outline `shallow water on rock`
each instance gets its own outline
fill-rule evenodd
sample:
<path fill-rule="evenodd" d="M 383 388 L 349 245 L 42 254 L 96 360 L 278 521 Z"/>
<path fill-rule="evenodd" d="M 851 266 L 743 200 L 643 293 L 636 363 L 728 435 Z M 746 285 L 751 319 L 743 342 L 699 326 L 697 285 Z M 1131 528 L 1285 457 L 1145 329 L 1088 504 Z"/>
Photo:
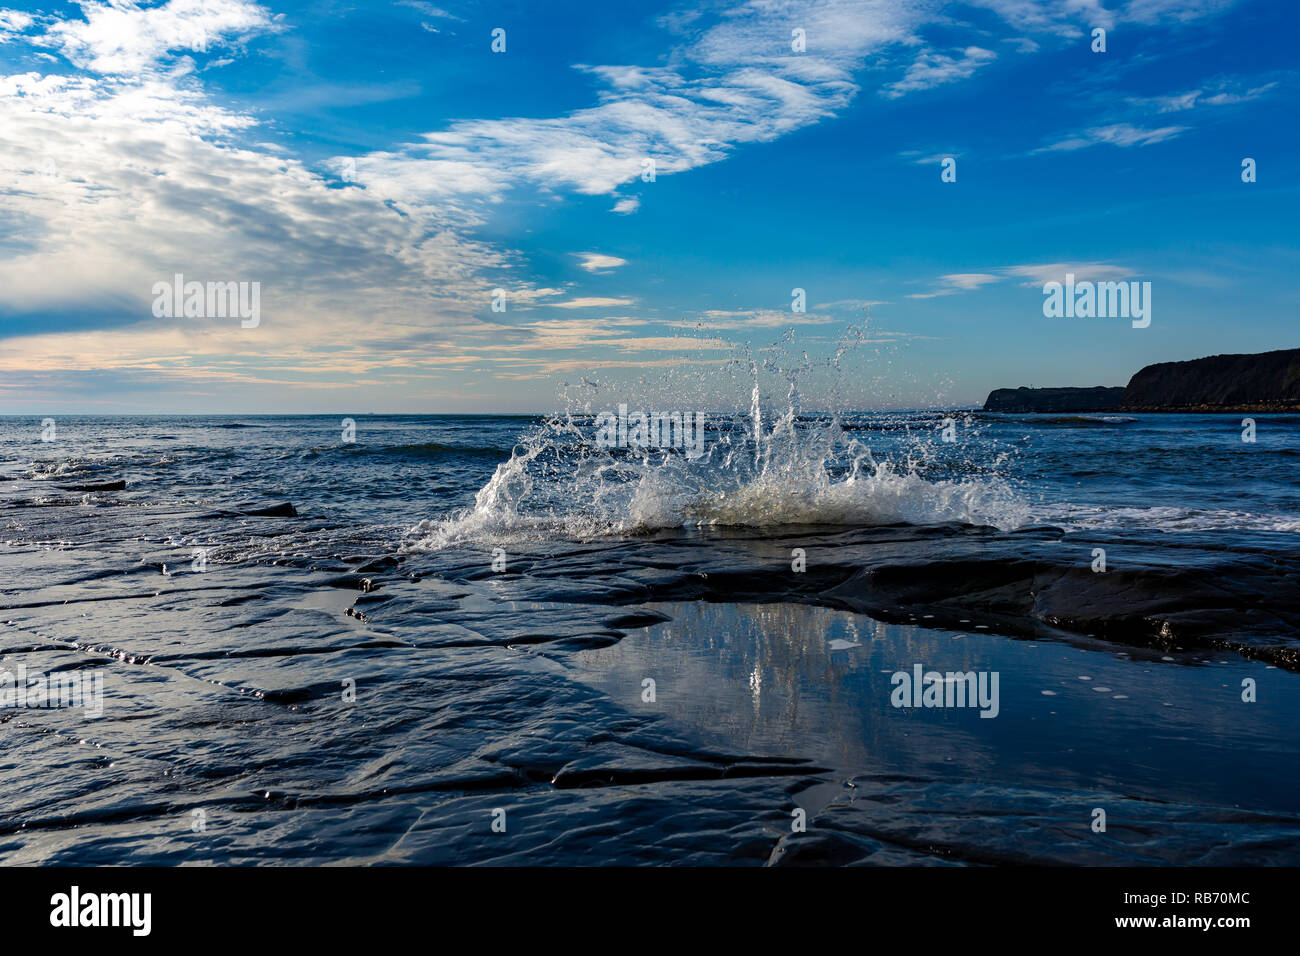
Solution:
<path fill-rule="evenodd" d="M 1300 676 L 1257 662 L 1183 654 L 1177 659 L 1156 651 L 1087 650 L 1051 641 L 1018 640 L 976 630 L 954 631 L 883 623 L 859 614 L 806 605 L 670 602 L 645 605 L 672 620 L 632 631 L 616 645 L 578 652 L 567 659 L 577 675 L 635 713 L 661 717 L 670 729 L 704 746 L 811 759 L 844 780 L 858 773 L 923 776 L 969 784 L 1000 786 L 1012 780 L 1023 786 L 1102 791 L 1174 803 L 1296 811 L 1300 742 L 1290 730 L 1300 721 Z M 928 672 L 999 672 L 997 716 L 983 718 L 979 707 L 893 707 L 894 672 L 912 673 L 917 662 Z M 1257 703 L 1242 702 L 1242 679 L 1255 680 Z M 642 682 L 655 680 L 655 702 L 644 702 Z"/>

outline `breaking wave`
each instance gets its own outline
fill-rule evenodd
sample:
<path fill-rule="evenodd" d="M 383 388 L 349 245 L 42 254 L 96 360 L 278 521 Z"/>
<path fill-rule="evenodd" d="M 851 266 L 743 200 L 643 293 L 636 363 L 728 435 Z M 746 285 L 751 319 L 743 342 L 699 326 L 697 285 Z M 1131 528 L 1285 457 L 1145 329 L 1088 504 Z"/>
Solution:
<path fill-rule="evenodd" d="M 940 425 L 953 420 L 939 415 L 800 415 L 795 377 L 790 376 L 784 411 L 773 418 L 764 414 L 756 362 L 749 414 L 706 414 L 703 448 L 688 456 L 687 443 L 659 449 L 659 441 L 601 442 L 602 418 L 571 412 L 549 420 L 525 436 L 477 494 L 474 506 L 448 518 L 423 520 L 413 529 L 406 546 L 410 550 L 434 550 L 460 543 L 560 537 L 582 539 L 693 527 L 869 526 L 901 523 L 923 525 L 957 523 L 1011 530 L 1029 521 L 1028 510 L 1003 472 L 1007 454 L 973 441 L 941 442 Z M 977 446 L 993 460 L 972 462 L 968 457 Z M 954 428 L 979 430 L 979 423 L 970 416 Z"/>

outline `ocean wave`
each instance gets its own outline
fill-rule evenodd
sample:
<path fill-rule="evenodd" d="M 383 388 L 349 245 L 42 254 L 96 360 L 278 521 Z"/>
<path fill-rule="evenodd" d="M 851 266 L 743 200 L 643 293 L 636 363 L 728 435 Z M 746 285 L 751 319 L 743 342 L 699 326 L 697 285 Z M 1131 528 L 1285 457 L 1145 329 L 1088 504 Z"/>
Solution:
<path fill-rule="evenodd" d="M 436 442 L 372 446 L 357 443 L 338 447 L 347 449 L 354 454 L 371 454 L 421 458 L 428 457 L 463 456 L 476 457 L 508 457 L 512 451 L 508 448 L 489 446 L 461 445 Z"/>
<path fill-rule="evenodd" d="M 507 447 L 463 445 L 435 442 L 379 445 L 358 442 L 327 446 L 317 446 L 306 449 L 288 451 L 279 457 L 309 460 L 332 456 L 345 456 L 349 458 L 388 458 L 422 460 L 450 458 L 476 458 L 501 459 L 510 457 L 511 449 Z"/>
<path fill-rule="evenodd" d="M 1071 415 L 1036 415 L 1031 418 L 1025 417 L 1019 420 L 1025 420 L 1035 425 L 1049 426 L 1054 425 L 1073 427 L 1082 425 L 1095 427 L 1102 426 L 1124 425 L 1136 422 L 1140 420 L 1130 416 L 1102 414 L 1075 414 Z"/>
<path fill-rule="evenodd" d="M 694 461 L 678 450 L 602 448 L 588 426 L 570 419 L 554 419 L 524 438 L 477 494 L 474 506 L 448 518 L 423 520 L 410 531 L 407 550 L 436 550 L 459 543 L 556 537 L 583 539 L 687 527 L 769 528 L 813 525 L 846 527 L 898 524 L 931 525 L 956 523 L 1012 530 L 1028 521 L 1028 512 L 1009 483 L 988 466 L 949 462 L 942 467 L 961 476 L 932 479 L 934 436 L 919 437 L 909 453 L 894 460 L 877 461 L 869 447 L 845 432 L 837 418 L 811 422 L 788 412 L 766 431 L 756 409 L 745 423 L 734 418 L 715 424 L 706 452 Z"/>
<path fill-rule="evenodd" d="M 1108 507 L 1071 505 L 1053 510 L 1043 515 L 1044 520 L 1071 530 L 1141 530 L 1163 532 L 1186 532 L 1240 530 L 1291 533 L 1300 532 L 1300 515 L 1267 514 L 1221 509 L 1200 509 L 1168 506 L 1146 507 Z"/>
<path fill-rule="evenodd" d="M 62 460 L 40 460 L 32 461 L 23 476 L 31 480 L 40 481 L 54 480 L 98 474 L 106 470 L 110 463 L 121 456 L 105 456 L 101 458 L 70 458 Z"/>

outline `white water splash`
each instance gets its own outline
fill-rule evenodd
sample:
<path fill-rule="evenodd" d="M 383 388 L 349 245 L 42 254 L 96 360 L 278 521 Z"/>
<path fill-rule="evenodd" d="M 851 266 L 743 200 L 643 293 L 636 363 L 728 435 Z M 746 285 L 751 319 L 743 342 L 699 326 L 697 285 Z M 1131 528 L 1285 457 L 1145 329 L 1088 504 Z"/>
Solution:
<path fill-rule="evenodd" d="M 798 374 L 810 368 L 805 355 L 803 364 L 787 377 L 786 411 L 773 419 L 764 413 L 757 362 L 752 365 L 754 383 L 748 415 L 708 416 L 707 451 L 701 459 L 689 460 L 681 451 L 598 448 L 594 423 L 588 415 L 557 417 L 526 436 L 477 495 L 474 507 L 447 519 L 423 521 L 413 529 L 407 548 L 432 551 L 454 544 L 549 538 L 587 539 L 687 527 L 773 528 L 804 525 L 849 527 L 901 523 L 920 525 L 957 523 L 1015 529 L 1028 521 L 1028 510 L 998 470 L 999 462 L 968 462 L 959 456 L 990 451 L 975 441 L 943 446 L 935 426 L 940 416 L 897 415 L 856 416 L 850 431 L 838 415 L 800 416 Z M 881 460 L 856 435 L 874 432 L 893 447 Z"/>

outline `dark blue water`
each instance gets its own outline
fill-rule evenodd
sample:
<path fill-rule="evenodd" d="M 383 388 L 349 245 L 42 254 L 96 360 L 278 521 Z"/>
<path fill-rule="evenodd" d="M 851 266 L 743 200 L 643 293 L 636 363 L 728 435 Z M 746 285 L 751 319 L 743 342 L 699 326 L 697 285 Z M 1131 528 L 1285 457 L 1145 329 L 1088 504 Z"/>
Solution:
<path fill-rule="evenodd" d="M 451 515 L 467 505 L 540 420 L 514 416 L 353 416 L 356 432 L 348 443 L 340 416 L 59 417 L 53 443 L 40 442 L 42 418 L 0 419 L 0 476 L 45 481 L 27 487 L 57 496 L 59 485 L 123 478 L 129 487 L 113 499 L 88 499 L 88 506 L 144 502 L 224 507 L 259 499 L 292 499 L 322 515 L 397 529 Z M 998 477 L 1013 492 L 1004 515 L 991 510 L 984 518 L 1090 528 L 1127 528 L 1146 532 L 1211 530 L 1300 531 L 1300 416 L 1259 415 L 1254 442 L 1243 442 L 1242 415 L 1093 415 L 1059 416 L 955 415 L 955 443 L 940 440 L 945 413 L 842 415 L 843 441 L 860 440 L 878 457 L 933 481 Z M 719 436 L 746 436 L 749 418 L 709 415 L 708 442 L 716 447 Z M 817 460 L 837 475 L 834 455 Z M 806 418 L 801 423 L 818 429 L 826 419 Z M 577 420 L 591 432 L 591 418 Z"/>
<path fill-rule="evenodd" d="M 1006 861 L 1219 863 L 1296 862 L 1299 692 L 1300 416 L 1255 416 L 1254 441 L 1243 441 L 1242 416 L 1018 416 L 923 412 L 790 417 L 707 414 L 704 456 L 688 460 L 679 448 L 599 447 L 590 410 L 573 419 L 443 416 L 323 416 L 97 417 L 0 418 L 0 669 L 103 675 L 103 716 L 68 708 L 1 708 L 0 853 L 8 862 L 321 862 L 689 863 Z M 1001 713 L 893 708 L 890 675 L 914 665 L 1002 674 Z M 1089 828 L 1094 806 L 1110 808 L 1106 834 Z M 790 833 L 794 807 L 809 811 L 809 833 Z M 492 811 L 507 809 L 507 832 L 491 830 Z M 643 700 L 644 679 L 657 680 L 658 698 Z"/>

